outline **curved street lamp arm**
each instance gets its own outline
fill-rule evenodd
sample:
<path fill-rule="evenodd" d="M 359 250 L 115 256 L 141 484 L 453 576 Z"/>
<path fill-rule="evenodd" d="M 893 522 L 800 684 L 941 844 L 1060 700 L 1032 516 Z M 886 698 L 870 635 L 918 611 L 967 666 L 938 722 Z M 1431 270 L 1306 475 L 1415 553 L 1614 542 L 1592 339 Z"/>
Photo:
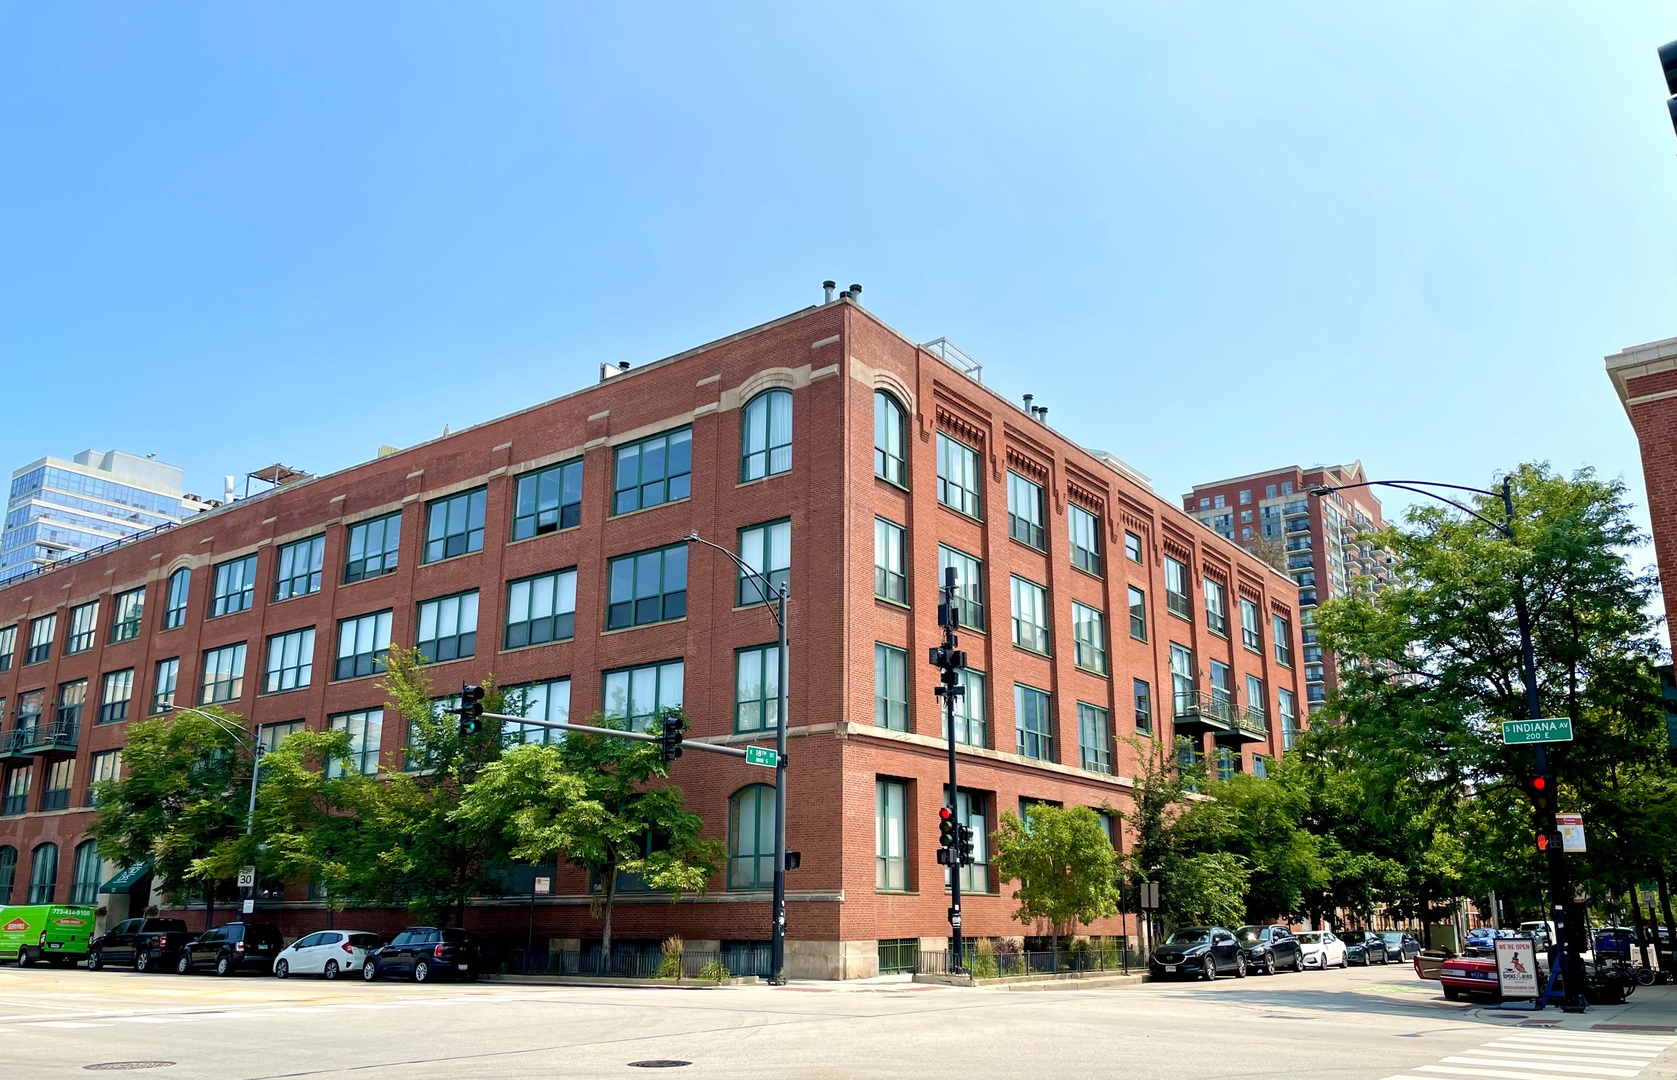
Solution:
<path fill-rule="evenodd" d="M 1432 487 L 1438 487 L 1468 492 L 1494 498 L 1500 498 L 1500 493 L 1468 486 L 1428 481 L 1399 480 L 1395 481 L 1368 481 L 1351 484 L 1332 486 L 1319 486 L 1311 489 L 1309 494 L 1318 497 L 1347 489 L 1376 486 L 1384 486 L 1406 491 L 1445 503 L 1478 520 L 1489 525 L 1511 540 L 1514 534 L 1506 522 L 1498 522 L 1455 500 L 1426 489 Z"/>
<path fill-rule="evenodd" d="M 697 533 L 693 532 L 683 537 L 684 542 L 701 544 L 723 554 L 738 567 L 745 579 L 751 582 L 762 601 L 768 608 L 779 625 L 782 615 L 773 607 L 772 584 L 762 573 L 751 568 L 733 552 L 725 547 L 701 538 Z"/>
<path fill-rule="evenodd" d="M 258 757 L 263 753 L 263 749 L 249 732 L 223 717 L 197 708 L 177 705 L 170 705 L 170 711 L 191 713 L 210 721 L 239 740 Z"/>

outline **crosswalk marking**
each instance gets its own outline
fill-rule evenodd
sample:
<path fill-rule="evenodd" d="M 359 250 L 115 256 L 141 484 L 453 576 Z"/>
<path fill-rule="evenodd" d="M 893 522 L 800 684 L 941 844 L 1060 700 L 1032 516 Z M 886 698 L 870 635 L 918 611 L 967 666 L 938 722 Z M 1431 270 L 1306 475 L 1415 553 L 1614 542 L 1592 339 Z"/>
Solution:
<path fill-rule="evenodd" d="M 1468 1068 L 1432 1065 L 1418 1066 L 1414 1071 L 1434 1074 L 1425 1080 L 1438 1080 L 1438 1076 L 1507 1078 L 1505 1080 L 1534 1080 L 1534 1074 L 1526 1071 L 1512 1071 L 1505 1069 L 1490 1069 Z M 1591 1078 L 1550 1074 L 1544 1074 L 1544 1080 L 1597 1080 Z"/>
<path fill-rule="evenodd" d="M 1557 1028 L 1529 1028 L 1510 1032 L 1482 1045 L 1443 1058 L 1437 1063 L 1416 1066 L 1383 1080 L 1590 1080 L 1628 1080 L 1636 1077 L 1662 1053 L 1677 1045 L 1677 1037 L 1584 1031 Z"/>
<path fill-rule="evenodd" d="M 45 1021 L 31 1024 L 30 1027 L 63 1030 L 93 1028 L 107 1026 L 102 1024 L 70 1021 Z"/>

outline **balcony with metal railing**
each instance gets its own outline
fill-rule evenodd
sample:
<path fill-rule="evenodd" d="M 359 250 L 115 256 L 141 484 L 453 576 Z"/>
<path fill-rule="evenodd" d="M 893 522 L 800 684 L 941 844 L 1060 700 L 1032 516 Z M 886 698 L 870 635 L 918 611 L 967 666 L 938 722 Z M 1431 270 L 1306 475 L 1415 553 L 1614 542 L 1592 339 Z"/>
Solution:
<path fill-rule="evenodd" d="M 1298 517 L 1307 517 L 1309 512 L 1309 505 L 1308 500 L 1301 500 L 1285 504 L 1282 511 L 1285 518 Z"/>
<path fill-rule="evenodd" d="M 79 744 L 79 717 L 62 717 L 49 722 L 40 722 L 26 728 L 20 728 L 16 733 L 17 747 L 25 755 L 55 756 L 75 753 Z"/>
<path fill-rule="evenodd" d="M 1237 706 L 1231 711 L 1231 724 L 1227 731 L 1216 733 L 1217 742 L 1236 745 L 1255 742 L 1264 742 L 1268 739 L 1267 718 L 1264 710 Z"/>
<path fill-rule="evenodd" d="M 15 728 L 0 732 L 0 762 L 11 760 L 27 760 L 31 755 L 22 748 L 21 737 L 25 730 L 34 730 L 30 728 Z"/>
<path fill-rule="evenodd" d="M 1226 693 L 1220 692 L 1184 691 L 1174 694 L 1174 724 L 1177 731 L 1184 733 L 1209 731 L 1215 733 L 1228 732 L 1233 724 L 1233 713 L 1235 706 Z"/>

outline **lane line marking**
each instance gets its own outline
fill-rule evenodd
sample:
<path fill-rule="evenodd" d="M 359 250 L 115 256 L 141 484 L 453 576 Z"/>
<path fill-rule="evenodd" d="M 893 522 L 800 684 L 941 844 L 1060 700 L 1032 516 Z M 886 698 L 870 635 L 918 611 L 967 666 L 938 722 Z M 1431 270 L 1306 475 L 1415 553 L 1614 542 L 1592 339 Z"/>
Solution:
<path fill-rule="evenodd" d="M 1504 1066 L 1529 1070 L 1539 1073 L 1570 1072 L 1589 1076 L 1630 1078 L 1639 1075 L 1640 1069 L 1630 1070 L 1565 1063 L 1555 1063 L 1508 1057 L 1481 1058 L 1461 1056 L 1447 1056 L 1441 1061 L 1448 1064 Z"/>

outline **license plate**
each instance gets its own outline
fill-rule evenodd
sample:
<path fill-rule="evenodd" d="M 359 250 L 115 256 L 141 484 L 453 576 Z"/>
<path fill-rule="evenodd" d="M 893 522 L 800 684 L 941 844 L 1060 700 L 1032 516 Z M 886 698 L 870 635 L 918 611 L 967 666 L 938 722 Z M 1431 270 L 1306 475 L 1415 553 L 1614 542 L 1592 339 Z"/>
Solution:
<path fill-rule="evenodd" d="M 1177 965 L 1166 965 L 1164 970 L 1168 973 L 1173 973 L 1177 971 Z"/>
<path fill-rule="evenodd" d="M 49 944 L 49 949 L 61 949 L 62 944 L 58 942 L 54 942 Z"/>

